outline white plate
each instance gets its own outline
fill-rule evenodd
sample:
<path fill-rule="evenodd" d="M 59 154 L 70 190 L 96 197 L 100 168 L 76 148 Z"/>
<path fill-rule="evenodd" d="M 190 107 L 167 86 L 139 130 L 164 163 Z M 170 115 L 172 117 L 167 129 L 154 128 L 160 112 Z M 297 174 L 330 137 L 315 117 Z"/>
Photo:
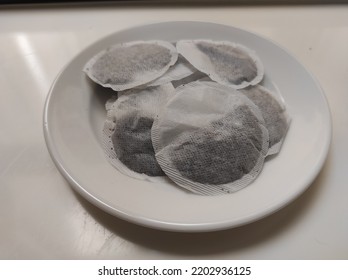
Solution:
<path fill-rule="evenodd" d="M 272 42 L 254 34 L 232 27 L 209 23 L 193 22 L 169 22 L 138 27 L 118 32 L 95 43 L 76 56 L 65 68 L 57 78 L 51 89 L 47 99 L 44 117 L 44 129 L 47 146 L 52 157 L 59 170 L 77 191 L 89 201 L 102 209 L 118 217 L 143 226 L 172 231 L 210 231 L 236 227 L 257 220 L 278 210 L 299 196 L 312 182 L 320 170 L 327 155 L 331 138 L 331 122 L 329 108 L 324 95 L 318 84 L 303 66 L 290 54 Z M 188 193 L 170 183 L 152 183 L 130 178 L 118 172 L 107 160 L 101 146 L 101 133 L 105 116 L 104 102 L 110 96 L 110 90 L 94 85 L 82 71 L 84 64 L 96 53 L 112 44 L 136 40 L 162 39 L 172 41 L 196 38 L 206 38 L 216 40 L 228 40 L 242 44 L 255 50 L 264 64 L 266 74 L 280 89 L 292 118 L 292 122 L 281 151 L 277 156 L 266 162 L 260 175 L 251 185 L 233 194 L 221 196 L 207 197 Z"/>

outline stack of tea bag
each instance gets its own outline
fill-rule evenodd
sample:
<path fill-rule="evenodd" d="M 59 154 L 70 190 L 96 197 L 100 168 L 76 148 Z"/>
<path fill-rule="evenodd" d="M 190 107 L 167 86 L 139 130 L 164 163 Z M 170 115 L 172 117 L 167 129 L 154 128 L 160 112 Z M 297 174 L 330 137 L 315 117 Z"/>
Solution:
<path fill-rule="evenodd" d="M 103 132 L 103 147 L 112 165 L 121 172 L 137 179 L 156 181 L 166 176 L 179 186 L 198 194 L 211 195 L 231 193 L 246 187 L 256 178 L 261 171 L 266 157 L 279 152 L 291 121 L 280 93 L 271 91 L 262 85 L 264 74 L 263 64 L 254 51 L 242 45 L 225 41 L 197 40 L 184 40 L 173 43 L 152 40 L 131 42 L 115 45 L 97 54 L 87 62 L 84 71 L 96 83 L 115 90 L 115 95 L 106 103 L 107 115 Z"/>

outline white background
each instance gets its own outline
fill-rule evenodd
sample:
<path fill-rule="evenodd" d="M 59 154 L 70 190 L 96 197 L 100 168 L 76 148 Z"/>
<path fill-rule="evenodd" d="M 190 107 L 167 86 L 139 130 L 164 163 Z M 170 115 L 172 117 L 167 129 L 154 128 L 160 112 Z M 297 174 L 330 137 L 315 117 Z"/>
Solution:
<path fill-rule="evenodd" d="M 0 12 L 0 179 L 0 259 L 348 259 L 348 148 L 348 6 L 300 6 L 192 7 L 107 5 L 103 6 L 61 6 L 53 8 L 3 8 Z M 282 210 L 262 220 L 239 228 L 218 232 L 194 234 L 163 232 L 137 226 L 110 216 L 87 202 L 73 191 L 55 167 L 47 151 L 43 136 L 42 122 L 44 102 L 52 82 L 63 66 L 75 55 L 91 43 L 113 32 L 133 26 L 163 21 L 172 21 L 189 20 L 215 22 L 242 28 L 270 38 L 294 54 L 317 79 L 325 92 L 332 112 L 333 130 L 332 144 L 324 168 L 312 185 L 301 197 Z"/>
<path fill-rule="evenodd" d="M 347 265 L 347 261 L 339 260 L 250 260 L 243 261 L 239 260 L 214 260 L 135 260 L 84 260 L 64 261 L 66 260 L 12 261 L 2 261 L 0 264 L 0 276 L 7 280 L 24 279 L 31 279 L 44 280 L 48 278 L 54 280 L 59 280 L 68 276 L 71 279 L 83 279 L 87 280 L 104 279 L 204 279 L 222 279 L 269 280 L 277 280 L 280 278 L 286 280 L 292 280 L 301 277 L 304 279 L 328 279 L 343 280 L 347 279 L 348 273 L 346 269 Z M 218 274 L 216 268 L 221 268 L 221 272 Z"/>

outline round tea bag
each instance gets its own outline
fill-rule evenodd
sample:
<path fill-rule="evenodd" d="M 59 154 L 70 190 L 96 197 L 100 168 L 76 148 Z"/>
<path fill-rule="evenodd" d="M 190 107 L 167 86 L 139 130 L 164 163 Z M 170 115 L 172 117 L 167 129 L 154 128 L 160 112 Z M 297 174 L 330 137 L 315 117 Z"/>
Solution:
<path fill-rule="evenodd" d="M 152 129 L 152 141 L 158 163 L 169 178 L 179 185 L 193 192 L 206 195 L 213 195 L 229 193 L 239 190 L 254 180 L 261 171 L 268 148 L 268 132 L 261 114 L 256 105 L 243 95 L 228 87 L 212 82 L 203 82 L 197 81 L 177 88 L 175 96 L 171 98 L 155 120 Z"/>
<path fill-rule="evenodd" d="M 113 98 L 107 101 L 106 105 L 107 113 L 107 118 L 104 125 L 103 134 L 103 146 L 106 153 L 111 164 L 124 174 L 134 178 L 152 181 L 156 177 L 165 175 L 156 160 L 151 138 L 151 129 L 153 124 L 154 118 L 157 114 L 159 109 L 166 104 L 167 100 L 174 94 L 174 88 L 170 83 L 162 86 L 149 87 L 145 89 L 140 88 L 119 92 L 117 99 Z"/>
<path fill-rule="evenodd" d="M 280 95 L 271 91 L 260 85 L 256 85 L 258 86 L 248 87 L 239 91 L 249 98 L 260 110 L 265 121 L 266 128 L 268 129 L 269 135 L 269 148 L 268 155 L 272 155 L 278 153 L 280 150 L 290 124 L 290 117 L 287 112 L 284 101 Z"/>
<path fill-rule="evenodd" d="M 136 87 L 147 83 L 160 77 L 168 70 L 171 65 L 174 65 L 178 58 L 178 54 L 175 47 L 168 42 L 162 41 L 134 41 L 115 45 L 103 50 L 88 61 L 84 68 L 84 72 L 95 82 L 104 87 L 109 87 L 116 91 L 120 91 Z"/>
<path fill-rule="evenodd" d="M 185 57 L 190 63 L 200 71 L 207 74 L 212 80 L 224 85 L 230 86 L 235 89 L 240 89 L 252 85 L 256 85 L 263 79 L 264 69 L 260 59 L 257 56 L 255 52 L 242 45 L 226 41 L 196 40 L 183 40 L 177 42 L 176 47 L 179 53 Z"/>

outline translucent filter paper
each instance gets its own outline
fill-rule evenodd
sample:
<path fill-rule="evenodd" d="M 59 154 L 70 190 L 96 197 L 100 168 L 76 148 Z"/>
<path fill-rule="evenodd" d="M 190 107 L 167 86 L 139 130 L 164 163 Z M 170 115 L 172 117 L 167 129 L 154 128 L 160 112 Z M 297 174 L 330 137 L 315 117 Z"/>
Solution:
<path fill-rule="evenodd" d="M 261 113 L 255 104 L 243 95 L 228 87 L 212 82 L 202 82 L 198 81 L 178 87 L 175 95 L 159 113 L 152 127 L 152 141 L 158 163 L 167 176 L 177 184 L 182 187 L 196 193 L 206 195 L 215 195 L 233 192 L 245 187 L 254 180 L 261 171 L 268 150 L 269 142 L 268 132 Z"/>
<path fill-rule="evenodd" d="M 151 135 L 151 130 L 154 118 L 158 113 L 159 109 L 163 107 L 169 98 L 174 95 L 174 88 L 170 83 L 162 86 L 149 87 L 145 89 L 134 89 L 121 92 L 118 93 L 118 98 L 111 98 L 106 104 L 107 114 L 107 118 L 104 125 L 103 136 L 103 148 L 111 164 L 122 173 L 134 178 L 152 181 L 156 181 L 154 177 L 163 176 L 165 175 L 161 168 L 158 164 L 155 155 L 152 144 Z"/>
<path fill-rule="evenodd" d="M 212 81 L 206 74 L 201 72 L 197 70 L 198 71 L 196 71 L 190 75 L 179 80 L 172 81 L 173 86 L 176 88 L 182 85 L 183 85 L 196 81 Z"/>
<path fill-rule="evenodd" d="M 135 41 L 126 43 L 114 45 L 100 52 L 88 61 L 84 68 L 84 72 L 95 82 L 104 87 L 109 87 L 116 91 L 121 91 L 142 85 L 154 80 L 166 73 L 170 66 L 174 65 L 178 58 L 178 54 L 175 47 L 170 43 L 163 41 Z"/>
<path fill-rule="evenodd" d="M 200 71 L 207 74 L 212 80 L 224 85 L 230 86 L 235 89 L 240 89 L 252 85 L 256 85 L 263 79 L 264 71 L 263 65 L 255 52 L 242 45 L 226 41 L 196 40 L 183 40 L 177 42 L 176 46 L 179 53 L 185 57 L 190 63 Z"/>
<path fill-rule="evenodd" d="M 171 82 L 183 79 L 189 76 L 195 72 L 197 71 L 187 60 L 180 55 L 179 55 L 177 60 L 175 64 L 168 69 L 168 71 L 158 78 L 148 83 L 146 86 L 151 86 L 162 85 Z"/>
<path fill-rule="evenodd" d="M 268 155 L 277 154 L 280 150 L 290 124 L 291 120 L 289 115 L 287 112 L 284 101 L 280 94 L 269 90 L 261 85 L 250 87 L 240 90 L 240 92 L 249 98 L 260 110 L 265 121 L 266 128 L 268 129 L 269 135 L 269 148 Z"/>

